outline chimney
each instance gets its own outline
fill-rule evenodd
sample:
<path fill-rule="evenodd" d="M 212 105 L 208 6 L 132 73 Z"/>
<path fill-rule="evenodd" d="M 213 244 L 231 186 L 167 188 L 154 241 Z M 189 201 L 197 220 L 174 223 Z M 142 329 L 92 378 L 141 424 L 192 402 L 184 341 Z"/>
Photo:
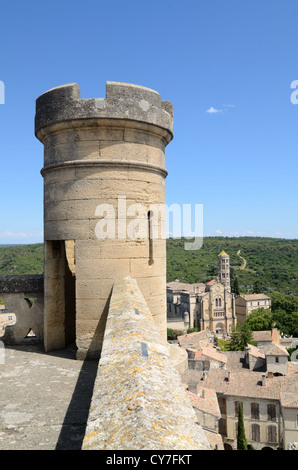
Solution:
<path fill-rule="evenodd" d="M 227 383 L 228 382 L 229 383 L 231 379 L 231 372 L 229 371 L 227 371 L 227 375 L 225 379 Z"/>
<path fill-rule="evenodd" d="M 272 332 L 271 336 L 272 338 L 272 342 L 276 344 L 280 344 L 280 337 L 279 332 L 277 328 L 272 328 Z"/>
<path fill-rule="evenodd" d="M 262 387 L 266 387 L 267 385 L 266 374 L 262 374 Z"/>
<path fill-rule="evenodd" d="M 204 399 L 205 397 L 205 391 L 203 388 L 200 393 L 200 397 Z"/>

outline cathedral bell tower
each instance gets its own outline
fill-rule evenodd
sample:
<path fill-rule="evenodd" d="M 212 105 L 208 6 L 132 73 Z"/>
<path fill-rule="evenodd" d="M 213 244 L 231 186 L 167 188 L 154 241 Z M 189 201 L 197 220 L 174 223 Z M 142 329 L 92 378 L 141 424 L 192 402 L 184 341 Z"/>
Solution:
<path fill-rule="evenodd" d="M 230 268 L 229 255 L 224 251 L 222 251 L 218 256 L 218 281 L 223 284 L 226 288 L 230 290 Z"/>

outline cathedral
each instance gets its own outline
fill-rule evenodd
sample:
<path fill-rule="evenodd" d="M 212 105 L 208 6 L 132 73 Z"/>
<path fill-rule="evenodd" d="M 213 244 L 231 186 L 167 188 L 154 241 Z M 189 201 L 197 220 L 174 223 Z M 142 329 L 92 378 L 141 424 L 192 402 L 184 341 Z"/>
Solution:
<path fill-rule="evenodd" d="M 189 328 L 197 327 L 199 331 L 206 330 L 213 332 L 222 337 L 232 332 L 232 330 L 236 325 L 236 320 L 235 297 L 230 288 L 230 268 L 229 255 L 223 251 L 218 256 L 218 278 L 212 280 L 206 284 L 202 283 L 192 284 L 183 283 L 177 280 L 167 283 L 167 324 L 168 328 L 177 329 L 185 331 Z"/>

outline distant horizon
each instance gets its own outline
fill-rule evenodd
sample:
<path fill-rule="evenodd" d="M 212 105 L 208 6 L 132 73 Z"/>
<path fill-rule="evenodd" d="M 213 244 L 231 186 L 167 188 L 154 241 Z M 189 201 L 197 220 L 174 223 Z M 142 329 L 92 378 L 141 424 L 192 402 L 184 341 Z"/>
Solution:
<path fill-rule="evenodd" d="M 239 239 L 244 238 L 255 239 L 259 238 L 260 239 L 281 240 L 294 241 L 298 240 L 298 238 L 277 237 L 262 235 L 264 236 L 258 235 L 211 235 L 209 234 L 202 237 L 205 238 L 218 238 L 226 239 L 233 238 L 233 239 L 237 238 Z M 44 244 L 44 241 L 35 241 L 37 242 L 19 243 L 7 243 L 1 244 L 0 242 L 0 247 L 19 246 L 27 246 L 31 245 Z M 168 236 L 170 237 L 166 237 L 166 240 L 180 240 L 191 239 L 195 237 L 189 237 L 185 236 L 179 237 L 174 237 Z M 100 244 L 100 239 L 99 242 Z"/>

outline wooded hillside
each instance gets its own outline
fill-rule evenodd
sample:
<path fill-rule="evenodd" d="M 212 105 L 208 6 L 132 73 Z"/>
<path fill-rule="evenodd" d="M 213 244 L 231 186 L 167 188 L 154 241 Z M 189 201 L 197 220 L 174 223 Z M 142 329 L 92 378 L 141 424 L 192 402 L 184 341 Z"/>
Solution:
<path fill-rule="evenodd" d="M 173 281 L 177 278 L 184 282 L 192 283 L 199 282 L 207 282 L 217 276 L 217 256 L 223 249 L 230 256 L 231 274 L 232 281 L 238 276 L 240 291 L 242 293 L 252 292 L 254 283 L 258 280 L 263 292 L 269 293 L 275 291 L 298 295 L 298 240 L 279 239 L 255 237 L 205 237 L 202 248 L 194 251 L 184 250 L 184 239 L 167 239 L 167 282 Z M 43 244 L 34 244 L 32 245 L 22 245 L 0 246 L 0 275 L 19 274 L 43 274 Z"/>
<path fill-rule="evenodd" d="M 231 274 L 232 282 L 236 275 L 239 279 L 240 293 L 252 292 L 254 283 L 258 280 L 263 291 L 268 293 L 275 291 L 298 295 L 298 240 L 279 239 L 256 237 L 205 237 L 202 248 L 196 251 L 188 251 L 184 249 L 184 239 L 168 239 L 167 244 L 167 282 L 174 281 L 177 277 L 180 281 L 189 283 L 200 282 L 207 282 L 217 276 L 217 255 L 223 250 L 230 256 Z"/>

